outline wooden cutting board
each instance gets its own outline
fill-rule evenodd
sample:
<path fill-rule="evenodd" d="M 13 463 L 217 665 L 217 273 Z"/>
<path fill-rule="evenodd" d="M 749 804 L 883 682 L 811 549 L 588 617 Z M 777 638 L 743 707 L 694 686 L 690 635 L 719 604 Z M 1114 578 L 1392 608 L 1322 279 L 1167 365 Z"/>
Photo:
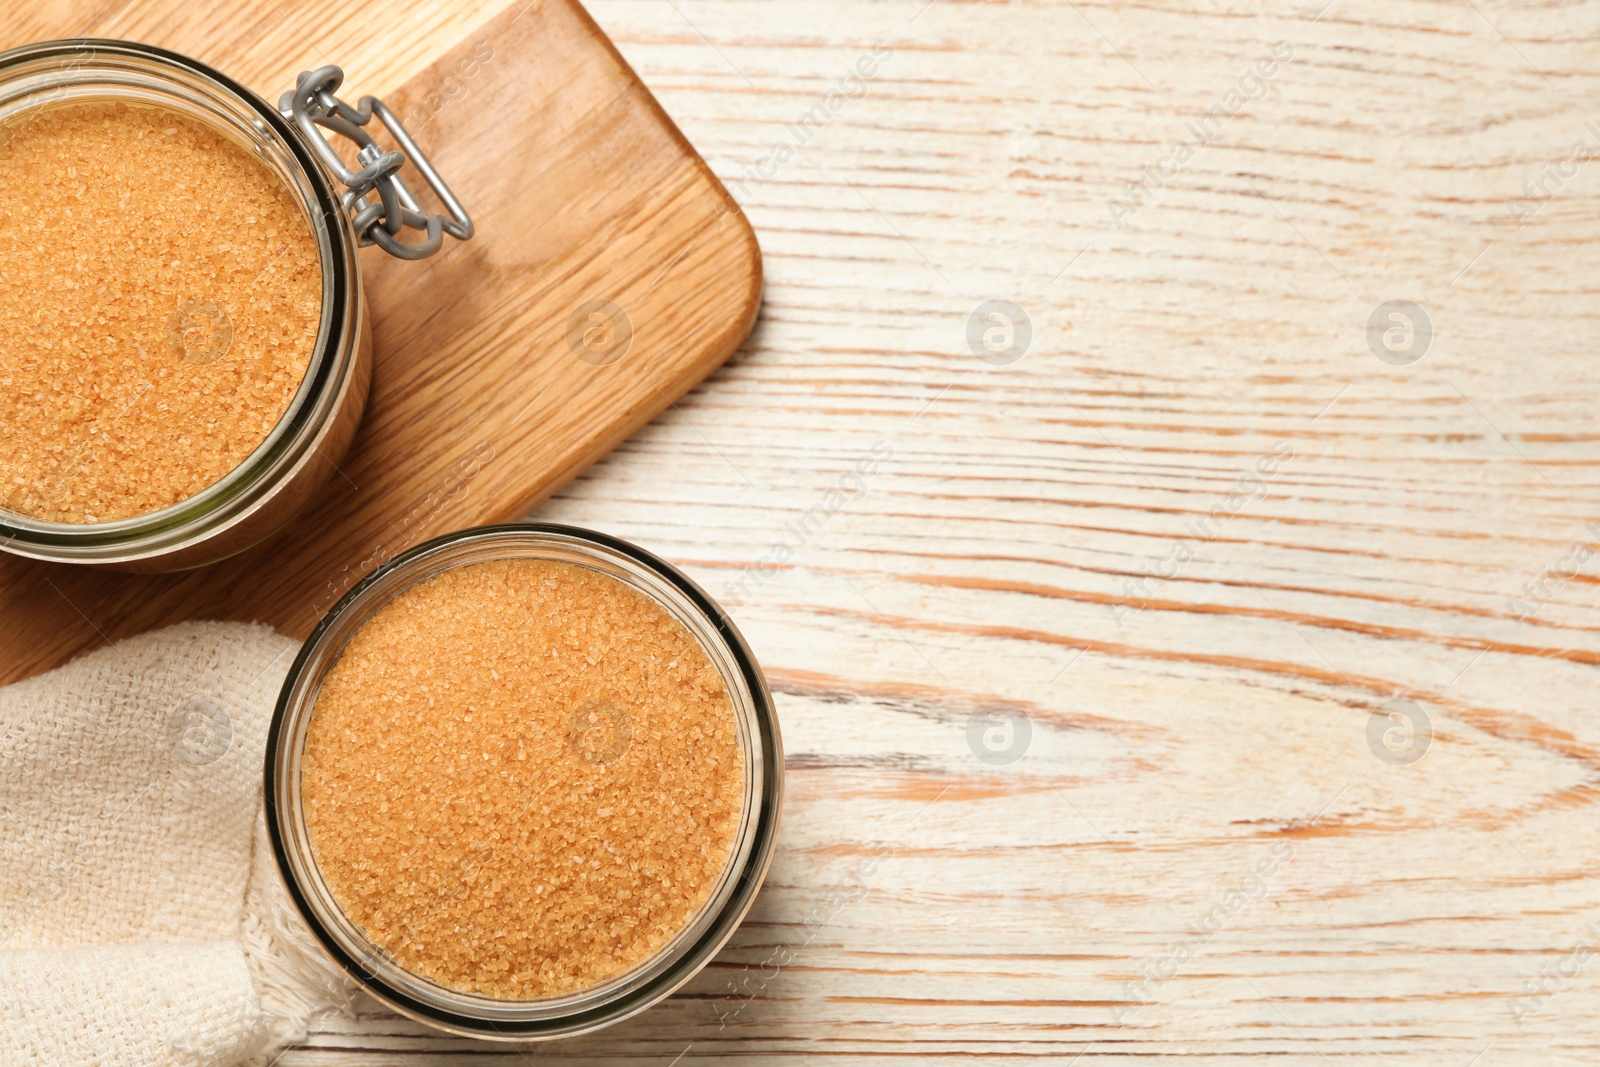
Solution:
<path fill-rule="evenodd" d="M 109 641 L 184 619 L 253 619 L 303 637 L 332 602 L 371 569 L 412 544 L 454 529 L 524 514 L 672 402 L 732 354 L 751 330 L 759 305 L 761 261 L 754 235 L 738 207 L 576 0 L 547 0 L 442 11 L 423 0 L 366 3 L 332 25 L 322 0 L 244 0 L 219 19 L 174 0 L 121 0 L 86 20 L 83 7 L 39 1 L 9 10 L 0 45 L 71 36 L 121 37 L 161 45 L 209 62 L 273 101 L 299 71 L 331 61 L 346 66 L 345 98 L 378 92 L 402 118 L 474 216 L 478 234 L 424 262 L 396 262 L 374 247 L 362 251 L 364 285 L 374 322 L 374 382 L 363 426 L 340 471 L 284 533 L 231 561 L 176 575 L 134 575 L 0 557 L 0 683 L 27 677 Z M 573 314 L 597 300 L 624 308 L 634 334 L 625 356 L 603 367 L 579 359 L 566 339 Z"/>

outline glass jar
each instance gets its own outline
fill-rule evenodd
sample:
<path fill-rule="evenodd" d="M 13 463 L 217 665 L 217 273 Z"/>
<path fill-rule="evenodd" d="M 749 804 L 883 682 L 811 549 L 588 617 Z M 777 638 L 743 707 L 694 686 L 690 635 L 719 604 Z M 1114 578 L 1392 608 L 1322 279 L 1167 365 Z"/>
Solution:
<path fill-rule="evenodd" d="M 68 102 L 115 101 L 170 109 L 210 129 L 263 162 L 299 207 L 315 240 L 322 271 L 322 307 L 316 340 L 303 380 L 276 425 L 245 459 L 220 479 L 170 507 L 115 521 L 75 523 L 48 521 L 0 508 L 0 549 L 31 558 L 149 571 L 179 570 L 210 563 L 243 550 L 280 528 L 332 474 L 354 436 L 366 402 L 371 372 L 370 323 L 361 288 L 357 245 L 376 242 L 409 259 L 437 249 L 441 230 L 463 239 L 471 235 L 471 222 L 392 115 L 368 97 L 354 110 L 331 96 L 343 76 L 333 67 L 302 76 L 296 90 L 284 95 L 281 112 L 216 70 L 185 56 L 130 41 L 83 39 L 39 43 L 0 53 L 0 129 L 39 110 Z M 424 218 L 395 171 L 408 160 L 425 176 L 451 212 L 450 220 Z M 349 170 L 315 128 L 319 125 L 347 134 L 362 144 L 358 171 Z M 407 152 L 381 152 L 361 128 L 375 111 Z M 393 239 L 403 226 L 429 229 L 429 241 L 407 245 Z M 398 210 L 382 213 L 398 188 Z M 383 200 L 376 205 L 367 194 L 376 191 Z"/>
<path fill-rule="evenodd" d="M 598 1029 L 638 1013 L 668 996 L 700 971 L 729 938 L 750 907 L 771 861 L 781 809 L 783 758 L 775 709 L 763 676 L 741 635 L 719 607 L 682 573 L 648 552 L 604 534 L 551 524 L 508 524 L 467 529 L 424 543 L 395 558 L 342 597 L 306 641 L 283 686 L 268 736 L 265 789 L 267 822 L 280 873 L 302 917 L 333 961 L 372 996 L 411 1018 L 451 1033 L 481 1038 L 525 1041 L 570 1036 Z M 302 756 L 319 687 L 356 631 L 403 591 L 454 567 L 505 559 L 534 559 L 576 564 L 615 578 L 655 601 L 683 625 L 707 654 L 729 693 L 745 763 L 741 819 L 723 873 L 703 905 L 673 939 L 628 971 L 587 990 L 530 1001 L 506 1001 L 450 990 L 404 970 L 371 941 L 344 915 L 320 873 L 312 848 L 301 794 Z"/>

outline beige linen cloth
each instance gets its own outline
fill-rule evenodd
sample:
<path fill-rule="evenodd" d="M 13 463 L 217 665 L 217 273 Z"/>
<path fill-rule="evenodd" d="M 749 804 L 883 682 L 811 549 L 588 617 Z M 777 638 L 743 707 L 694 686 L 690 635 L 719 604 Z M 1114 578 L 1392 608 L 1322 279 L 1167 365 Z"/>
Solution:
<path fill-rule="evenodd" d="M 0 1066 L 116 1064 L 120 1067 L 219 1067 L 268 1062 L 316 1016 L 348 1005 L 349 988 L 325 960 L 282 892 L 264 830 L 262 788 L 265 737 L 275 699 L 297 645 L 264 626 L 230 623 L 186 623 L 100 649 L 50 673 L 0 689 Z"/>

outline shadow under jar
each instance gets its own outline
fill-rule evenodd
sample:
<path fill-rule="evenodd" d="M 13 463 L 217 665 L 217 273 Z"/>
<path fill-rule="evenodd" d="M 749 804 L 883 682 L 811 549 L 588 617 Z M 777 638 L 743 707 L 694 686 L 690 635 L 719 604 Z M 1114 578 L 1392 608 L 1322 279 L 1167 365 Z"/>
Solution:
<path fill-rule="evenodd" d="M 780 816 L 783 760 L 776 713 L 765 680 L 737 629 L 707 595 L 673 567 L 634 546 L 598 533 L 545 523 L 470 528 L 417 546 L 375 572 L 337 603 L 306 642 L 285 680 L 268 737 L 265 789 L 268 828 L 281 875 L 301 915 L 332 959 L 370 994 L 409 1017 L 455 1034 L 522 1041 L 578 1035 L 620 1021 L 666 998 L 703 968 L 747 914 L 771 861 Z"/>
<path fill-rule="evenodd" d="M 212 563 L 250 547 L 283 526 L 335 472 L 360 423 L 371 379 L 370 323 L 361 287 L 358 246 L 375 243 L 401 258 L 421 258 L 439 249 L 443 235 L 470 238 L 472 221 L 391 112 L 368 96 L 354 109 L 333 95 L 343 77 L 337 66 L 303 74 L 275 109 L 225 75 L 189 57 L 130 41 L 83 39 L 40 43 L 0 53 L 0 550 L 37 559 L 143 571 L 181 570 Z M 410 162 L 450 213 L 427 216 L 398 172 Z M 384 151 L 364 127 L 376 115 L 401 149 Z M 350 165 L 320 131 L 348 136 L 357 147 Z M 398 238 L 412 228 L 426 233 L 418 242 Z"/>

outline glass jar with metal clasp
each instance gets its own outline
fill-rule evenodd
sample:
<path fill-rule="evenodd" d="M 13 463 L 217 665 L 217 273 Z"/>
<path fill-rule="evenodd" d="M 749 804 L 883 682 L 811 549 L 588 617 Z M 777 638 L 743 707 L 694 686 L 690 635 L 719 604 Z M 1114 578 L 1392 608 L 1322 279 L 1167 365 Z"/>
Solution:
<path fill-rule="evenodd" d="M 358 247 L 371 243 L 404 260 L 422 259 L 440 250 L 446 236 L 466 241 L 474 231 L 465 209 L 394 114 L 370 95 L 352 106 L 336 96 L 344 75 L 336 65 L 303 74 L 275 108 L 222 73 L 194 59 L 149 45 L 117 40 L 81 39 L 39 43 L 0 53 L 0 153 L 11 147 L 6 133 L 61 107 L 98 104 L 164 111 L 212 133 L 261 163 L 288 196 L 316 249 L 306 257 L 320 266 L 320 308 L 304 372 L 282 412 L 237 464 L 191 494 L 146 512 L 108 518 L 31 514 L 13 487 L 28 480 L 17 468 L 24 445 L 21 427 L 0 424 L 0 550 L 37 559 L 151 571 L 178 570 L 211 563 L 243 550 L 279 529 L 332 474 L 354 435 L 366 402 L 371 372 L 370 318 L 362 292 Z M 139 338 L 144 356 L 170 340 L 173 358 L 197 362 L 190 336 L 226 328 L 228 310 L 184 303 L 177 295 L 167 297 L 174 305 L 168 337 Z M 56 478 L 139 476 L 137 470 L 106 471 L 109 460 L 88 447 L 64 459 Z M 419 176 L 445 211 L 428 215 L 404 179 L 406 167 Z M 376 117 L 398 148 L 383 149 L 369 132 Z M 354 165 L 346 164 L 328 134 L 354 143 Z M 17 409 L 47 429 L 53 424 L 24 398 Z M 125 356 L 113 348 L 84 358 L 115 359 Z M 171 430 L 172 448 L 182 448 L 182 427 Z M 227 211 L 225 204 L 197 205 L 197 210 Z M 11 384 L 0 361 L 0 389 Z M 213 342 L 201 352 L 212 358 L 220 346 Z M 27 297 L 47 302 L 50 292 Z M 0 184 L 0 210 L 7 192 Z"/>

